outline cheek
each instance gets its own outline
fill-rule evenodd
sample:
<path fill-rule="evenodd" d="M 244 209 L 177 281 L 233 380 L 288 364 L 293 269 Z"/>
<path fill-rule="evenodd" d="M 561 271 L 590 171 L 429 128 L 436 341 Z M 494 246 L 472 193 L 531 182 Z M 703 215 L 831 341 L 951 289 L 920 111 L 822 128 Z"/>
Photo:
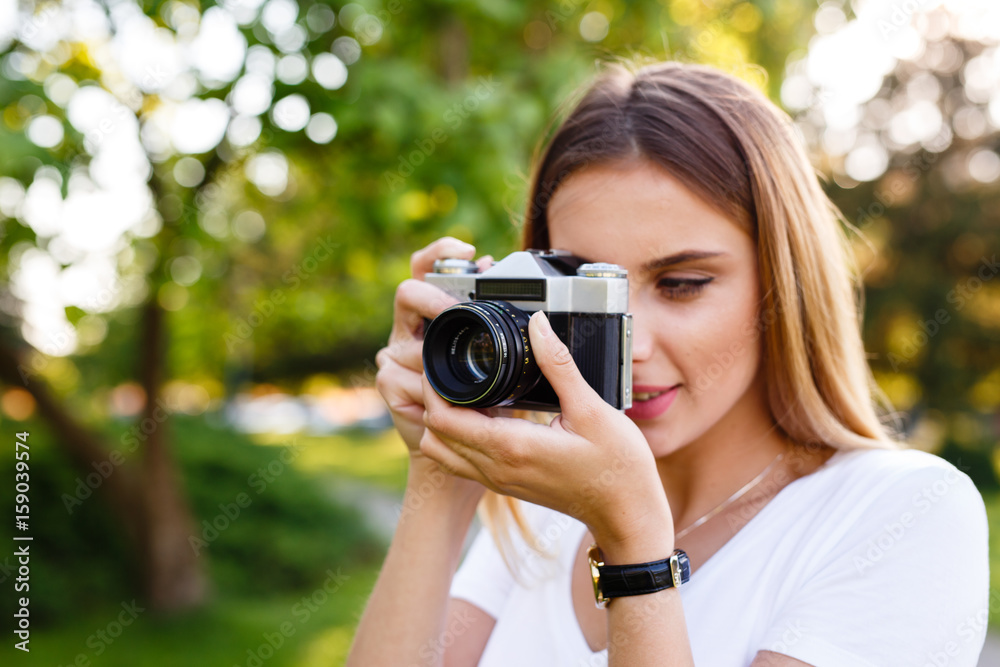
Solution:
<path fill-rule="evenodd" d="M 680 358 L 686 383 L 694 392 L 696 396 L 709 390 L 716 395 L 742 392 L 756 374 L 760 358 L 759 339 L 756 326 L 757 308 L 752 293 L 722 295 L 712 305 L 707 304 L 698 314 L 692 313 L 680 327 L 682 340 L 674 341 L 685 345 Z"/>

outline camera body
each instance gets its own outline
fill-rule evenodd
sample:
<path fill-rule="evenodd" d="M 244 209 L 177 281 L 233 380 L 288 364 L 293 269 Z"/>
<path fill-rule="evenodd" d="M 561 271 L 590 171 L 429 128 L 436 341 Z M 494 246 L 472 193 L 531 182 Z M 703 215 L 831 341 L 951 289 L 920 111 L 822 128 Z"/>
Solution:
<path fill-rule="evenodd" d="M 583 377 L 607 403 L 620 410 L 631 408 L 632 318 L 628 311 L 628 271 L 614 264 L 587 263 L 563 250 L 531 250 L 514 252 L 481 273 L 471 260 L 450 259 L 438 260 L 425 280 L 463 301 L 447 309 L 424 326 L 423 361 L 425 372 L 433 389 L 450 403 L 471 407 L 505 407 L 559 412 L 559 399 L 535 363 L 528 334 L 528 320 L 534 311 L 544 310 L 556 335 L 566 344 Z"/>

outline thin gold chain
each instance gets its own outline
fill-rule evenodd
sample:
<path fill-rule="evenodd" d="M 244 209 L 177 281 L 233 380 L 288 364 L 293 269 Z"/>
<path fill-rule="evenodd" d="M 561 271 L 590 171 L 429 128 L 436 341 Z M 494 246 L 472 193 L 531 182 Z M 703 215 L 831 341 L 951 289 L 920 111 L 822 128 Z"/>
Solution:
<path fill-rule="evenodd" d="M 698 519 L 682 530 L 675 533 L 675 540 L 679 539 L 692 530 L 703 524 L 716 514 L 737 500 L 744 495 L 761 481 L 774 466 L 783 458 L 785 451 L 782 451 L 762 472 L 731 496 L 709 512 Z"/>

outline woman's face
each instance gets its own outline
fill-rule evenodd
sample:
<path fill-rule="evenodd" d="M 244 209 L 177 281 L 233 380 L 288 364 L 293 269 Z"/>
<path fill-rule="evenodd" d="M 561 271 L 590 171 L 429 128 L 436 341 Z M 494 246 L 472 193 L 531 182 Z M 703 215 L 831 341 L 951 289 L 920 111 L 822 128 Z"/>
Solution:
<path fill-rule="evenodd" d="M 633 408 L 627 413 L 644 433 L 656 457 L 665 456 L 708 434 L 745 439 L 748 427 L 769 416 L 757 373 L 761 361 L 756 325 L 760 295 L 755 243 L 749 234 L 735 222 L 699 198 L 663 169 L 645 160 L 609 165 L 592 165 L 572 174 L 555 192 L 548 210 L 551 247 L 569 251 L 589 261 L 612 262 L 628 269 L 630 310 L 633 316 Z"/>

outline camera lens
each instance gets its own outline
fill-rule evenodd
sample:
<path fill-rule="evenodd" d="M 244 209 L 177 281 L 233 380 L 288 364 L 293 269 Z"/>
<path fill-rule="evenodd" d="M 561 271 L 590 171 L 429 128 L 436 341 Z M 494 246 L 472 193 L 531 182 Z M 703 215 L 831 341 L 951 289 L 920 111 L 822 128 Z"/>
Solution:
<path fill-rule="evenodd" d="M 512 404 L 536 385 L 539 373 L 528 343 L 528 314 L 504 301 L 473 301 L 456 305 L 444 311 L 427 326 L 423 346 L 423 361 L 428 380 L 437 393 L 450 402 L 471 407 L 490 407 Z"/>
<path fill-rule="evenodd" d="M 449 356 L 448 359 L 454 373 L 467 382 L 476 383 L 482 382 L 491 375 L 495 366 L 496 348 L 488 331 L 480 327 L 476 328 L 471 326 L 463 329 L 458 333 L 452 346 L 455 350 L 455 354 Z"/>

